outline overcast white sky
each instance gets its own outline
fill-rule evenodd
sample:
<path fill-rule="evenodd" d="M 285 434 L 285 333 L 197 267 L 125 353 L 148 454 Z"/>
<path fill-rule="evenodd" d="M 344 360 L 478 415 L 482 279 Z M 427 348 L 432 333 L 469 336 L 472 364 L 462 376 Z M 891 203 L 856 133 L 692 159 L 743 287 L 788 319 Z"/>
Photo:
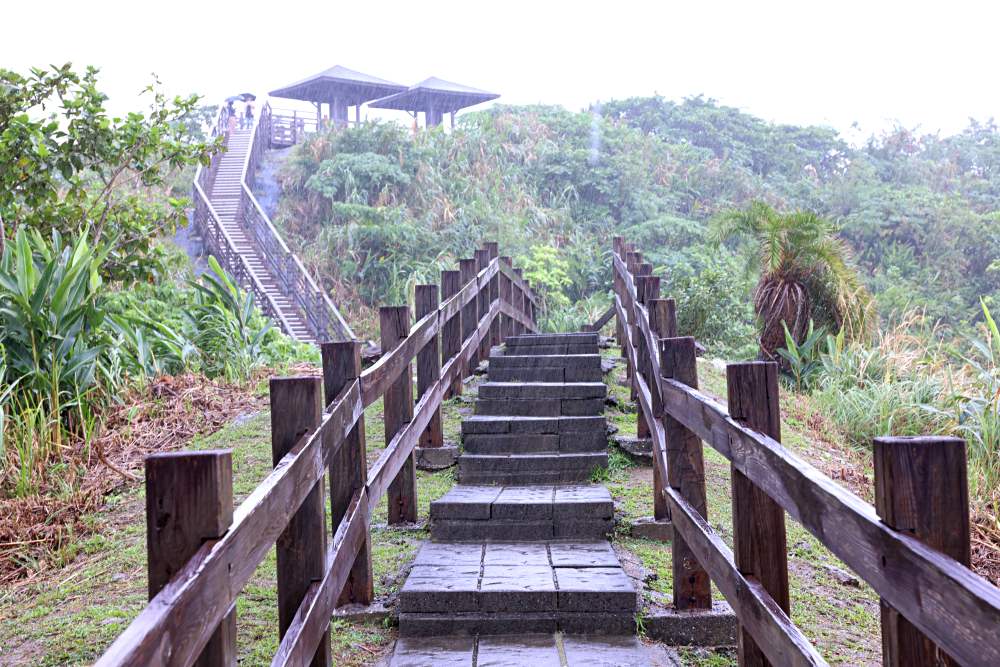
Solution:
<path fill-rule="evenodd" d="M 172 92 L 198 92 L 213 100 L 244 91 L 263 93 L 337 64 L 408 85 L 432 75 L 499 93 L 503 103 L 557 103 L 576 110 L 594 101 L 657 93 L 675 99 L 700 93 L 775 122 L 829 124 L 845 132 L 857 121 L 865 134 L 897 121 L 929 131 L 957 132 L 971 116 L 983 119 L 996 115 L 1000 105 L 998 81 L 1000 2 L 953 0 L 946 2 L 815 1 L 779 2 L 669 2 L 665 0 L 583 2 L 446 0 L 437 2 L 275 0 L 268 2 L 68 0 L 4 1 L 0 16 L 0 66 L 18 70 L 50 63 L 94 64 L 102 69 L 102 86 L 118 110 L 138 107 L 135 95 L 156 72 Z"/>

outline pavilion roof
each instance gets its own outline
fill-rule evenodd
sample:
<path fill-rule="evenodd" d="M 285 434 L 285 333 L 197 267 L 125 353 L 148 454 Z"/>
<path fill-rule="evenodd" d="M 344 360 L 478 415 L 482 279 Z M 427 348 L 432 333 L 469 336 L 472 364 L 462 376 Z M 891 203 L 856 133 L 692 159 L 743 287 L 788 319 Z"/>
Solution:
<path fill-rule="evenodd" d="M 335 98 L 351 106 L 406 90 L 405 86 L 346 68 L 339 65 L 271 92 L 269 96 L 325 103 Z"/>
<path fill-rule="evenodd" d="M 449 112 L 498 98 L 499 95 L 475 88 L 431 77 L 405 90 L 371 102 L 369 107 L 412 111 L 425 111 L 431 109 L 443 112 Z"/>

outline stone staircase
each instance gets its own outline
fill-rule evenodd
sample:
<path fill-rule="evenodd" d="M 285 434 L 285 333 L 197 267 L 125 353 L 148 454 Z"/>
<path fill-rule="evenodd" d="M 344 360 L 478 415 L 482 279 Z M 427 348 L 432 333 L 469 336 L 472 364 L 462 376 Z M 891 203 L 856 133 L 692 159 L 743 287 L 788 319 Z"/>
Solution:
<path fill-rule="evenodd" d="M 250 147 L 251 129 L 231 131 L 227 141 L 227 150 L 221 156 L 214 182 L 210 192 L 206 193 L 213 207 L 218 214 L 220 224 L 232 240 L 236 250 L 243 259 L 281 315 L 288 324 L 290 335 L 298 341 L 315 342 L 314 337 L 302 314 L 294 303 L 278 287 L 278 277 L 272 274 L 252 238 L 250 230 L 246 229 L 240 219 L 241 203 L 243 199 L 243 189 L 242 175 Z"/>
<path fill-rule="evenodd" d="M 480 385 L 475 414 L 462 423 L 464 451 L 459 460 L 459 484 L 430 506 L 432 541 L 423 545 L 399 594 L 400 635 L 390 666 L 456 665 L 647 665 L 651 662 L 634 635 L 637 592 L 607 539 L 613 527 L 613 504 L 608 489 L 591 481 L 594 471 L 607 466 L 607 434 L 603 411 L 606 388 L 602 382 L 597 334 L 547 334 L 509 337 L 503 355 L 491 355 L 487 382 Z"/>

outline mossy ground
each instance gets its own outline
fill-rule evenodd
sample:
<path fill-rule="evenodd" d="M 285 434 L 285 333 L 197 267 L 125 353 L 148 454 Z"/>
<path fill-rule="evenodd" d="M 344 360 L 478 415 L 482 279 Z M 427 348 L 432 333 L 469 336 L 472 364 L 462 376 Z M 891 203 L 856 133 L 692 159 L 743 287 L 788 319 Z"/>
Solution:
<path fill-rule="evenodd" d="M 0 592 L 0 664 L 67 665 L 92 663 L 146 604 L 146 573 L 144 489 L 141 483 L 109 498 L 100 512 L 87 518 L 98 530 L 80 546 L 80 554 L 70 565 Z M 243 665 L 269 665 L 278 644 L 275 556 L 273 548 L 237 600 L 239 662 Z M 191 441 L 188 449 L 232 449 L 235 502 L 240 503 L 271 469 L 270 414 L 265 411 L 247 416 L 209 436 Z M 386 507 L 384 498 L 373 518 L 372 553 L 376 597 L 387 598 L 401 585 L 400 571 L 411 561 L 419 542 L 430 537 L 424 528 L 399 528 L 386 526 Z M 364 665 L 377 660 L 389 647 L 396 631 L 388 625 L 335 621 L 330 630 L 336 665 Z M 446 470 L 437 473 L 418 471 L 418 520 L 426 521 L 430 502 L 444 494 L 454 483 L 454 471 Z M 366 410 L 366 435 L 369 463 L 385 448 L 380 400 Z M 471 406 L 457 398 L 444 402 L 442 413 L 445 441 L 459 441 L 461 417 Z"/>
<path fill-rule="evenodd" d="M 80 544 L 78 557 L 65 567 L 0 593 L 0 664 L 66 665 L 91 663 L 141 609 L 146 600 L 144 496 L 141 484 L 109 498 L 101 512 L 88 518 L 99 530 Z M 796 522 L 787 520 L 793 619 L 831 663 L 850 665 L 877 664 L 880 660 L 878 598 L 864 583 L 857 587 L 841 584 L 827 568 L 847 569 Z M 656 577 L 649 582 L 645 597 L 650 604 L 665 604 L 671 597 L 671 545 L 628 537 L 630 520 L 652 514 L 652 469 L 632 463 L 613 450 L 608 474 L 602 476 L 615 498 L 620 520 L 615 537 L 616 544 L 630 552 Z M 273 549 L 242 593 L 238 603 L 238 643 L 240 665 L 268 665 L 278 642 L 274 553 Z M 870 468 L 848 449 L 840 450 L 804 400 L 786 395 L 782 440 L 789 447 L 828 473 L 848 471 L 843 479 L 862 496 Z M 223 448 L 233 449 L 236 502 L 240 502 L 271 469 L 268 412 L 259 412 L 189 444 L 192 449 Z M 384 499 L 373 518 L 372 551 L 377 596 L 387 598 L 399 588 L 402 570 L 410 562 L 419 542 L 429 536 L 423 528 L 392 529 L 386 525 Z M 386 653 L 396 631 L 387 625 L 337 621 L 330 627 L 336 665 L 369 665 Z M 710 524 L 732 545 L 729 463 L 706 446 L 706 472 Z M 444 494 L 455 482 L 452 469 L 436 473 L 418 472 L 418 518 L 426 519 L 430 501 Z M 608 417 L 624 434 L 635 434 L 635 414 L 625 387 L 609 380 L 609 390 L 623 408 L 609 410 Z M 373 461 L 384 446 L 381 401 L 366 409 L 366 431 L 369 460 Z M 472 407 L 460 398 L 445 402 L 442 413 L 446 440 L 458 442 L 461 418 Z M 685 650 L 681 654 L 686 663 L 714 667 L 735 664 L 733 651 Z M 698 365 L 702 389 L 717 396 L 725 393 L 724 373 L 708 361 Z M 608 379 L 621 376 L 620 366 Z M 617 356 L 617 349 L 605 353 L 607 357 Z"/>

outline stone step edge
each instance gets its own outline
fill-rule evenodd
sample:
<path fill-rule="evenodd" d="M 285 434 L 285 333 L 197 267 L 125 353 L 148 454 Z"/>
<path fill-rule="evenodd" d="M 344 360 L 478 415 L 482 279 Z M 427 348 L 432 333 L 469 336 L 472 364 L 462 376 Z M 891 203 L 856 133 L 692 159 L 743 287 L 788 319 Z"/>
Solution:
<path fill-rule="evenodd" d="M 605 612 L 494 612 L 456 612 L 452 613 L 428 612 L 401 612 L 399 614 L 399 633 L 404 636 L 427 635 L 466 635 L 519 634 L 561 631 L 568 634 L 631 635 L 635 633 L 635 611 Z"/>

